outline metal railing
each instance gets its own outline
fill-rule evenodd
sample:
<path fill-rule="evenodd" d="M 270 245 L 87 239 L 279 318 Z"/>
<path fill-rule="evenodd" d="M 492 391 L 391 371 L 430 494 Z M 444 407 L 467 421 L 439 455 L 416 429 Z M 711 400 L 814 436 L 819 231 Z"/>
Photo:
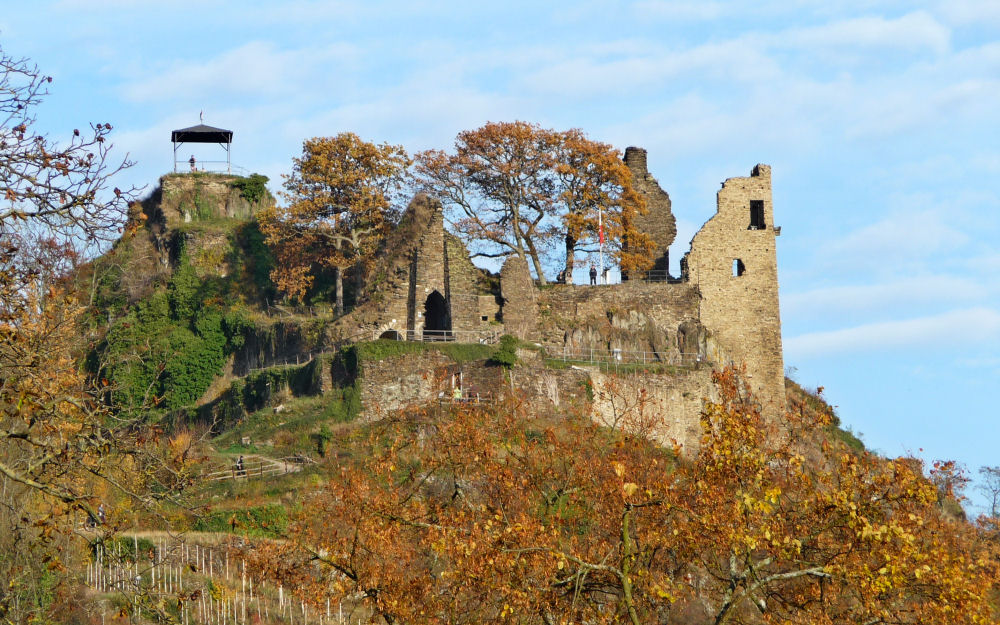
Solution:
<path fill-rule="evenodd" d="M 443 391 L 438 394 L 439 404 L 470 404 L 474 405 L 483 404 L 493 404 L 496 400 L 492 393 L 483 393 L 473 392 L 464 393 L 460 396 L 450 395 Z"/>
<path fill-rule="evenodd" d="M 421 331 L 388 329 L 381 332 L 373 330 L 371 334 L 372 341 L 381 338 L 392 340 L 398 340 L 424 342 L 454 342 L 488 344 L 496 344 L 503 334 L 502 330 L 426 330 Z"/>
<path fill-rule="evenodd" d="M 270 317 L 282 317 L 305 316 L 315 317 L 318 316 L 334 316 L 334 311 L 332 307 L 322 306 L 298 306 L 282 305 L 267 303 L 265 307 L 265 314 Z"/>
<path fill-rule="evenodd" d="M 621 279 L 624 281 L 661 282 L 674 283 L 682 282 L 682 279 L 673 276 L 666 270 L 648 270 L 644 271 L 629 272 Z"/>
<path fill-rule="evenodd" d="M 246 375 L 255 371 L 277 367 L 309 364 L 317 356 L 325 353 L 329 353 L 330 350 L 316 349 L 308 352 L 295 354 L 294 358 L 288 355 L 280 361 L 275 360 L 267 364 L 262 364 L 255 366 L 250 366 L 248 362 L 244 370 Z"/>
<path fill-rule="evenodd" d="M 189 161 L 179 161 L 175 161 L 175 173 L 223 173 L 237 175 L 245 177 L 249 175 L 248 170 L 241 166 L 231 164 L 226 161 L 210 161 L 196 160 L 193 170 Z"/>
<path fill-rule="evenodd" d="M 571 286 L 611 286 L 631 282 L 644 282 L 677 283 L 683 282 L 683 278 L 672 276 L 668 270 L 648 270 L 644 271 L 640 271 L 622 272 L 616 280 L 609 275 L 607 279 L 599 277 L 596 284 L 590 284 L 588 280 L 581 282 L 574 282 Z M 562 285 L 565 283 L 556 281 L 547 283 L 550 285 Z M 541 283 L 536 279 L 535 283 L 538 287 Z"/>
<path fill-rule="evenodd" d="M 701 353 L 670 353 L 598 348 L 572 348 L 568 346 L 544 346 L 547 358 L 567 362 L 622 364 L 642 364 L 693 367 L 708 361 Z"/>

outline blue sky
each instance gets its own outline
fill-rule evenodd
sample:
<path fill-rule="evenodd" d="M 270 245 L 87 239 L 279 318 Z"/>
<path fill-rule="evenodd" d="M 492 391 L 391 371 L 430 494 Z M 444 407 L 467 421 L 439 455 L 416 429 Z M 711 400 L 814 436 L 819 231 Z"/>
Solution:
<path fill-rule="evenodd" d="M 306 138 L 350 130 L 369 140 L 399 143 L 411 150 L 450 147 L 456 133 L 492 121 L 523 119 L 558 129 L 581 127 L 594 139 L 648 148 L 650 169 L 671 196 L 680 232 L 671 257 L 680 258 L 697 228 L 714 213 L 715 192 L 726 177 L 746 175 L 758 161 L 773 165 L 775 220 L 783 229 L 778 248 L 786 363 L 805 386 L 822 385 L 844 421 L 883 454 L 959 459 L 971 468 L 1000 464 L 995 392 L 1000 390 L 1000 30 L 1000 0 L 806 2 L 798 0 L 740 2 L 648 0 L 632 2 L 268 2 L 40 0 L 10 4 L 0 16 L 0 41 L 8 54 L 29 57 L 55 79 L 39 115 L 40 126 L 58 138 L 87 122 L 112 122 L 116 147 L 138 161 L 125 180 L 149 186 L 172 167 L 169 130 L 195 124 L 203 110 L 206 123 L 234 130 L 233 163 L 279 180 Z M 218 152 L 194 150 L 200 161 L 219 157 Z"/>

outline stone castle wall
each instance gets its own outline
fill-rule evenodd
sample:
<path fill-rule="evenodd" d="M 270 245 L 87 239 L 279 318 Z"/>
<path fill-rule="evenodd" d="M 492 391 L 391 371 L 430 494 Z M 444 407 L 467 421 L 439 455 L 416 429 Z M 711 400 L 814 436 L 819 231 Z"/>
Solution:
<path fill-rule="evenodd" d="M 694 455 L 699 448 L 702 431 L 700 417 L 705 400 L 717 400 L 717 391 L 712 380 L 712 368 L 701 367 L 674 375 L 639 373 L 612 376 L 595 369 L 589 372 L 593 390 L 592 418 L 601 425 L 645 433 L 666 445 L 678 443 L 685 453 Z"/>
<path fill-rule="evenodd" d="M 770 167 L 758 164 L 750 176 L 727 179 L 718 193 L 718 210 L 692 239 L 690 252 L 683 259 L 682 281 L 646 282 L 634 279 L 619 285 L 593 287 L 565 285 L 537 289 L 525 259 L 509 258 L 498 279 L 475 267 L 460 240 L 446 231 L 440 201 L 420 194 L 415 197 L 368 274 L 362 304 L 346 316 L 330 322 L 327 343 L 368 339 L 384 333 L 417 336 L 426 328 L 431 296 L 440 297 L 435 323 L 457 333 L 456 340 L 474 342 L 477 332 L 502 331 L 546 346 L 548 353 L 619 350 L 653 354 L 656 363 L 703 361 L 747 366 L 747 383 L 770 414 L 784 406 L 784 384 Z M 167 175 L 161 180 L 156 217 L 165 224 L 182 222 L 208 210 L 209 216 L 245 217 L 251 209 L 232 186 L 232 176 Z M 688 441 L 709 386 L 704 368 L 642 382 L 646 393 L 661 403 L 676 439 L 682 435 Z M 666 270 L 667 249 L 677 233 L 669 197 L 646 169 L 646 151 L 629 147 L 625 159 L 650 207 L 639 225 L 656 241 L 656 268 Z M 387 364 L 380 372 L 366 372 L 366 378 L 374 381 L 369 394 L 387 388 L 386 408 L 401 406 L 411 399 L 437 396 L 446 362 L 428 362 L 414 366 L 428 369 L 401 371 Z M 524 383 L 558 406 L 557 382 L 539 374 Z M 255 354 L 244 353 L 244 369 L 272 361 L 285 351 L 258 345 Z M 203 197 L 215 198 L 207 210 Z M 282 342 L 298 344 L 291 335 Z M 206 245 L 206 256 L 216 248 Z"/>
<path fill-rule="evenodd" d="M 666 273 L 669 268 L 669 248 L 676 236 L 676 222 L 671 210 L 671 201 L 668 194 L 662 189 L 656 179 L 647 170 L 647 150 L 636 147 L 629 147 L 625 149 L 624 162 L 632 172 L 637 190 L 646 199 L 648 214 L 635 218 L 638 229 L 650 235 L 654 242 L 653 257 L 654 263 L 652 270 Z"/>
<path fill-rule="evenodd" d="M 704 353 L 700 336 L 691 341 L 692 329 L 699 326 L 700 293 L 693 285 L 681 283 L 653 283 L 630 281 L 622 284 L 596 287 L 580 286 L 558 287 L 541 292 L 539 296 L 540 327 L 532 338 L 557 350 L 564 347 L 572 352 L 591 349 L 606 353 L 612 349 L 634 352 L 650 352 L 666 362 L 681 362 L 681 353 Z"/>
<path fill-rule="evenodd" d="M 700 320 L 725 354 L 712 359 L 722 364 L 746 365 L 749 385 L 767 411 L 782 410 L 785 402 L 783 360 L 778 295 L 778 287 L 770 167 L 758 164 L 749 177 L 732 178 L 725 181 L 717 196 L 717 212 L 693 238 L 690 251 L 686 258 L 687 280 L 701 292 Z M 753 203 L 762 203 L 763 222 L 758 228 L 753 222 Z"/>

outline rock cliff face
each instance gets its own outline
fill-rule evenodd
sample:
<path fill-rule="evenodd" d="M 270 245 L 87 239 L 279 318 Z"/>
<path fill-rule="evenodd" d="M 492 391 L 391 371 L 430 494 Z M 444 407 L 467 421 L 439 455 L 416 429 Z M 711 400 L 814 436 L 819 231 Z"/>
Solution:
<path fill-rule="evenodd" d="M 549 289 L 539 295 L 540 325 L 535 339 L 557 351 L 564 348 L 572 353 L 592 349 L 604 355 L 612 350 L 647 353 L 652 362 L 675 363 L 704 353 L 704 336 L 698 334 L 700 295 L 691 285 L 631 281 L 620 285 L 601 287 L 571 286 Z"/>
<path fill-rule="evenodd" d="M 202 220 L 221 218 L 249 219 L 255 211 L 275 204 L 274 198 L 267 192 L 260 201 L 251 202 L 246 199 L 236 184 L 242 178 L 238 176 L 208 173 L 165 174 L 160 180 L 159 186 L 143 203 L 146 214 L 152 223 L 167 227 L 173 227 L 179 224 Z"/>

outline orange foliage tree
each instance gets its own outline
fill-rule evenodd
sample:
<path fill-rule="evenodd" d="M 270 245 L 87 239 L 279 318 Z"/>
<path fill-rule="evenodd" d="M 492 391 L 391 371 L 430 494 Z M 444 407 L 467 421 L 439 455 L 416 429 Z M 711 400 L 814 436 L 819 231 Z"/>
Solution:
<path fill-rule="evenodd" d="M 414 416 L 379 423 L 364 461 L 346 468 L 304 507 L 286 542 L 257 544 L 247 553 L 256 566 L 298 589 L 304 599 L 321 605 L 328 599 L 344 602 L 381 623 L 579 622 L 600 623 L 989 623 L 996 616 L 987 597 L 996 574 L 974 527 L 941 516 L 936 491 L 912 459 L 887 460 L 828 449 L 823 458 L 807 462 L 798 447 L 820 424 L 791 420 L 780 427 L 766 423 L 731 371 L 718 375 L 720 402 L 707 404 L 703 418 L 704 435 L 696 457 L 688 458 L 627 431 L 600 427 L 584 417 L 540 428 L 511 403 L 492 409 L 462 409 L 433 418 Z"/>
<path fill-rule="evenodd" d="M 133 506 L 151 502 L 176 485 L 177 469 L 147 445 L 156 434 L 138 423 L 123 423 L 102 407 L 94 381 L 84 375 L 77 360 L 87 348 L 87 337 L 78 322 L 84 307 L 78 303 L 69 274 L 82 260 L 80 249 L 92 253 L 121 232 L 131 192 L 112 187 L 111 178 L 130 163 L 111 160 L 110 124 L 96 124 L 86 133 L 75 129 L 67 142 L 59 144 L 33 131 L 33 113 L 51 81 L 26 61 L 12 58 L 0 50 L 0 237 L 0 620 L 7 622 L 47 622 L 56 608 L 50 602 L 69 578 L 63 574 L 87 543 L 74 538 L 86 519 L 99 519 L 99 505 L 106 504 L 106 520 L 88 538 L 110 537 Z M 148 487 L 153 480 L 162 480 L 156 496 Z M 78 595 L 76 588 L 61 595 Z"/>
<path fill-rule="evenodd" d="M 652 265 L 653 240 L 635 226 L 635 218 L 647 212 L 646 199 L 635 189 L 632 173 L 612 146 L 591 140 L 580 130 L 572 129 L 559 134 L 559 145 L 555 160 L 555 170 L 559 185 L 559 197 L 564 209 L 562 217 L 565 239 L 565 262 L 564 273 L 567 282 L 571 284 L 576 251 L 595 252 L 601 235 L 605 240 L 609 257 L 617 262 L 622 272 L 649 269 Z"/>
<path fill-rule="evenodd" d="M 437 196 L 452 211 L 451 223 L 457 233 L 474 246 L 475 257 L 504 257 L 513 253 L 531 263 L 541 283 L 546 281 L 544 266 L 547 253 L 563 244 L 566 252 L 566 278 L 571 279 L 574 253 L 598 237 L 598 207 L 604 211 L 604 234 L 609 243 L 609 252 L 626 270 L 649 267 L 650 241 L 633 226 L 634 215 L 645 213 L 645 200 L 633 189 L 631 173 L 611 146 L 589 140 L 580 130 L 559 132 L 521 121 L 493 123 L 457 134 L 453 155 L 439 150 L 424 151 L 417 156 L 416 174 L 425 191 Z"/>
<path fill-rule="evenodd" d="M 268 208 L 257 215 L 262 230 L 277 262 L 271 276 L 280 290 L 290 296 L 302 299 L 314 281 L 317 269 L 330 269 L 334 272 L 336 309 L 339 315 L 344 311 L 342 274 L 347 269 L 358 264 L 374 252 L 393 223 L 396 207 L 394 201 L 411 162 L 402 146 L 366 142 L 353 133 L 342 133 L 334 137 L 319 137 L 304 141 L 302 157 L 293 159 L 293 173 L 285 177 L 283 197 L 288 201 L 288 206 Z"/>

